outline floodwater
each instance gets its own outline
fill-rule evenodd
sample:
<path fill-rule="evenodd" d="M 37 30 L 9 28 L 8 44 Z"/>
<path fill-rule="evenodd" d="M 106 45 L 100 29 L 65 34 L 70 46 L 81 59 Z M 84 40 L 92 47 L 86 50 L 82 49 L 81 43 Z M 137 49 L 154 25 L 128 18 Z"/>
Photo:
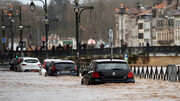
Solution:
<path fill-rule="evenodd" d="M 172 82 L 156 80 L 146 79 L 142 79 L 136 78 L 136 83 L 131 83 L 127 84 L 123 83 L 110 83 L 98 85 L 91 85 L 89 86 L 80 84 L 81 80 L 82 77 L 63 76 L 55 77 L 47 77 L 41 76 L 36 72 L 16 72 L 6 71 L 4 72 L 0 71 L 0 101 L 180 101 L 180 82 Z"/>

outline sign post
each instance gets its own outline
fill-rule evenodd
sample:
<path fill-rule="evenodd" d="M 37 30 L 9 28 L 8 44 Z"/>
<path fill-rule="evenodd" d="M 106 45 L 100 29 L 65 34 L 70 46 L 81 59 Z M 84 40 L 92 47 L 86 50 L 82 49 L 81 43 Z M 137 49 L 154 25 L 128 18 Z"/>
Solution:
<path fill-rule="evenodd" d="M 111 61 L 113 58 L 113 30 L 111 28 L 109 31 L 109 35 L 111 47 Z"/>
<path fill-rule="evenodd" d="M 2 40 L 2 43 L 6 43 L 6 38 L 2 38 L 1 42 Z"/>
<path fill-rule="evenodd" d="M 124 60 L 128 62 L 128 54 L 124 54 Z"/>

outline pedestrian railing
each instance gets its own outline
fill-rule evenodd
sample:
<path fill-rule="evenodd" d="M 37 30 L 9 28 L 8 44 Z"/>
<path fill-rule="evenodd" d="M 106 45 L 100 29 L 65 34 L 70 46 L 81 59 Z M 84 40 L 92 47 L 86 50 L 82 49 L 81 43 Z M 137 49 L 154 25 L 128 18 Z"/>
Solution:
<path fill-rule="evenodd" d="M 158 53 L 166 53 L 164 54 L 172 53 L 176 53 L 177 55 L 180 54 L 180 46 L 153 46 L 149 47 L 128 47 L 122 50 L 126 53 L 138 54 L 142 52 L 146 52 L 155 54 Z M 111 52 L 111 48 L 106 48 L 102 49 L 98 48 L 95 48 L 91 49 L 80 49 L 80 54 L 83 55 L 109 55 Z M 50 57 L 57 56 L 76 56 L 77 51 L 74 49 L 71 49 L 67 50 L 48 50 L 48 54 Z M 23 51 L 24 55 L 27 56 L 46 56 L 46 50 L 35 50 L 31 51 Z M 113 49 L 113 53 L 115 54 L 119 54 L 123 53 L 120 51 L 122 51 L 121 47 L 114 47 Z M 22 52 L 18 51 L 13 51 L 13 54 L 19 54 Z"/>
<path fill-rule="evenodd" d="M 175 81 L 173 82 L 177 81 L 180 81 L 180 66 L 173 65 L 163 66 L 131 66 L 133 65 L 130 66 L 132 71 L 134 75 L 134 76 L 142 78 L 146 78 L 153 79 L 162 80 Z"/>

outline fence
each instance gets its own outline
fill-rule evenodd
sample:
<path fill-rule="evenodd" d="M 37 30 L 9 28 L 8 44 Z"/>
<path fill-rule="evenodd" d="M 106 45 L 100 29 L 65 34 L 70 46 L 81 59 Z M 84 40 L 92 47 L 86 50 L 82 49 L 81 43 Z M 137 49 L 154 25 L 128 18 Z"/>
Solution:
<path fill-rule="evenodd" d="M 142 52 L 155 53 L 153 54 L 160 53 L 173 53 L 180 54 L 180 46 L 154 46 L 150 47 L 128 47 L 124 49 L 125 54 L 126 53 L 129 53 L 138 54 Z M 111 53 L 111 49 L 109 48 L 100 49 L 98 48 L 94 48 L 92 49 L 81 49 L 80 52 L 81 55 L 87 55 L 85 54 L 92 55 L 109 55 Z M 68 50 L 48 50 L 48 55 L 51 56 L 76 56 L 76 52 L 78 51 L 70 49 Z M 44 56 L 46 55 L 46 51 L 44 50 L 39 50 L 37 51 L 24 51 L 22 52 L 26 55 L 24 56 Z M 114 48 L 113 49 L 113 53 L 116 54 L 121 54 L 122 52 L 121 53 L 121 49 L 120 47 L 116 47 Z M 20 51 L 14 51 L 13 55 L 14 54 L 20 54 Z"/>
<path fill-rule="evenodd" d="M 173 65 L 169 65 L 167 66 L 130 66 L 132 71 L 134 75 L 134 76 L 142 78 L 146 78 L 153 79 L 161 80 L 176 81 L 180 81 L 180 66 Z"/>

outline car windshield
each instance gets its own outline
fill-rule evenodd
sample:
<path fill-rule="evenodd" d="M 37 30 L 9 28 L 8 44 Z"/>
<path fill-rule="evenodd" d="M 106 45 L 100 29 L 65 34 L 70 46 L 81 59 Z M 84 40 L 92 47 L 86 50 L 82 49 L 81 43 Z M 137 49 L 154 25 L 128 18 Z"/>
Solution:
<path fill-rule="evenodd" d="M 57 63 L 56 65 L 55 63 L 55 68 L 58 69 L 70 69 L 75 68 L 75 64 L 71 63 Z"/>
<path fill-rule="evenodd" d="M 129 68 L 126 62 L 105 62 L 101 63 L 98 63 L 97 66 L 97 70 L 120 70 L 129 69 Z"/>
<path fill-rule="evenodd" d="M 24 61 L 27 63 L 37 63 L 39 61 L 35 59 L 28 59 Z"/>

